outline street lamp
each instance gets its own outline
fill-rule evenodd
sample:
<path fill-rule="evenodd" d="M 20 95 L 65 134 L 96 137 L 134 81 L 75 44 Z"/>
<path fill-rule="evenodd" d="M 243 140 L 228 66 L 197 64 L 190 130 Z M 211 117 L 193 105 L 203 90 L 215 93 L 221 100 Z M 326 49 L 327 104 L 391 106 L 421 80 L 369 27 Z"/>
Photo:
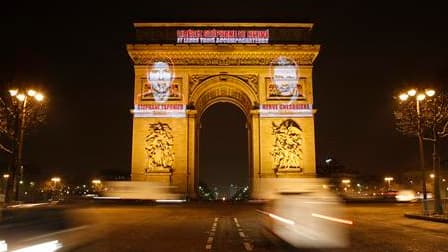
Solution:
<path fill-rule="evenodd" d="M 52 177 L 51 180 L 54 184 L 53 189 L 54 187 L 53 191 L 53 195 L 51 196 L 55 196 L 54 194 L 57 189 L 57 182 L 58 184 L 61 180 L 60 177 Z M 57 198 L 58 200 L 59 198 L 59 194 Z"/>
<path fill-rule="evenodd" d="M 91 182 L 93 183 L 91 184 L 97 185 L 101 184 L 101 180 L 97 179 L 93 179 Z"/>
<path fill-rule="evenodd" d="M 325 161 L 325 162 L 327 165 L 327 169 L 328 169 L 327 173 L 330 177 L 332 173 L 331 168 L 331 162 L 334 160 L 331 158 L 327 158 Z"/>
<path fill-rule="evenodd" d="M 393 182 L 394 178 L 392 177 L 385 177 L 384 179 L 388 184 L 388 191 L 390 191 L 391 183 L 392 180 Z"/>
<path fill-rule="evenodd" d="M 56 183 L 61 181 L 62 180 L 58 177 L 54 177 L 50 179 L 52 180 L 50 181 L 53 181 L 56 185 Z"/>
<path fill-rule="evenodd" d="M 435 95 L 435 91 L 432 89 L 426 89 L 425 92 L 419 92 L 415 89 L 411 89 L 404 93 L 400 94 L 399 97 L 401 101 L 406 101 L 411 97 L 415 97 L 416 104 L 417 122 L 417 133 L 419 148 L 420 163 L 420 167 L 422 174 L 422 183 L 423 201 L 424 213 L 428 212 L 427 211 L 427 196 L 426 181 L 426 177 L 424 163 L 424 157 L 423 138 L 423 134 L 421 118 L 420 106 L 420 102 L 424 100 L 426 96 L 431 97 Z"/>
<path fill-rule="evenodd" d="M 3 188 L 5 196 L 6 196 L 7 192 L 7 188 L 8 182 L 10 175 L 8 173 L 4 173 L 6 174 L 3 174 L 4 184 L 4 188 Z"/>
<path fill-rule="evenodd" d="M 12 175 L 13 175 L 13 189 L 15 193 L 15 200 L 19 200 L 19 185 L 18 181 L 23 179 L 23 165 L 22 158 L 25 126 L 26 124 L 27 107 L 32 100 L 37 102 L 41 102 L 45 99 L 43 94 L 32 89 L 26 90 L 26 92 L 18 89 L 10 89 L 9 92 L 10 96 L 16 98 L 18 102 L 18 106 L 16 110 L 16 126 L 14 146 L 14 159 Z"/>
<path fill-rule="evenodd" d="M 98 193 L 102 190 L 102 181 L 99 179 L 94 179 L 90 182 L 92 182 L 92 187 L 95 192 Z"/>
<path fill-rule="evenodd" d="M 350 187 L 351 180 L 349 179 L 342 179 L 341 181 L 344 185 L 344 191 L 347 191 L 347 187 Z"/>

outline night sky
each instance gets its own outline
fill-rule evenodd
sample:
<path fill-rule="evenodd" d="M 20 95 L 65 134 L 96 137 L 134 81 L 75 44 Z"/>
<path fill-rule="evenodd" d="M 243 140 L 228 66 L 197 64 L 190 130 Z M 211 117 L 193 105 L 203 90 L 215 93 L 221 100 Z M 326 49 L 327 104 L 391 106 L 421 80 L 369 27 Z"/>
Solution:
<path fill-rule="evenodd" d="M 401 89 L 416 85 L 440 87 L 448 85 L 448 39 L 446 9 L 433 3 L 411 3 L 407 1 L 401 6 L 390 0 L 388 5 L 376 1 L 294 1 L 147 1 L 138 4 L 127 1 L 117 5 L 84 5 L 69 1 L 62 6 L 46 6 L 40 2 L 31 4 L 2 5 L 0 19 L 0 86 L 3 93 L 11 84 L 38 87 L 46 94 L 49 108 L 48 122 L 25 140 L 26 171 L 42 177 L 57 175 L 76 181 L 94 176 L 105 170 L 115 170 L 130 173 L 132 117 L 128 110 L 133 106 L 133 68 L 126 51 L 126 43 L 132 42 L 135 32 L 132 23 L 140 21 L 193 22 L 314 22 L 313 40 L 322 47 L 314 66 L 314 105 L 317 110 L 316 121 L 317 163 L 321 162 L 330 156 L 342 164 L 367 174 L 396 174 L 417 167 L 417 139 L 402 136 L 394 130 L 392 116 L 393 98 Z M 446 143 L 441 156 L 448 158 Z M 2 165 L 6 162 L 4 156 L 0 156 Z"/>

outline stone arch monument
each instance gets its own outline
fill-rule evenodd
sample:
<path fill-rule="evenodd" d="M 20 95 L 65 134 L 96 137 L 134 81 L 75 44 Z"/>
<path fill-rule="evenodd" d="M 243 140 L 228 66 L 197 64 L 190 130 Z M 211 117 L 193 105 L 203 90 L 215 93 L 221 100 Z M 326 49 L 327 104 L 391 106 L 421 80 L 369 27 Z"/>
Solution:
<path fill-rule="evenodd" d="M 204 111 L 215 103 L 226 102 L 234 104 L 245 114 L 248 126 L 250 186 L 255 188 L 260 178 L 315 177 L 315 148 L 314 121 L 312 73 L 313 63 L 319 52 L 319 46 L 310 42 L 310 35 L 313 25 L 308 23 L 135 23 L 136 41 L 127 45 L 127 51 L 133 63 L 135 75 L 134 92 L 132 154 L 132 180 L 143 181 L 156 181 L 172 185 L 180 192 L 195 198 L 198 181 L 198 143 L 199 121 Z"/>

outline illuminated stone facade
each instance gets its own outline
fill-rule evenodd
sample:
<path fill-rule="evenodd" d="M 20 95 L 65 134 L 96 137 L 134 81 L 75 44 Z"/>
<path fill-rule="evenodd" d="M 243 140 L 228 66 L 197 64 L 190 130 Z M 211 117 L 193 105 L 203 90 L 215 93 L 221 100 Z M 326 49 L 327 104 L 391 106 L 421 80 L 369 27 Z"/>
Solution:
<path fill-rule="evenodd" d="M 178 191 L 195 198 L 199 175 L 198 144 L 199 121 L 205 109 L 219 102 L 227 102 L 233 104 L 243 111 L 248 121 L 249 161 L 248 166 L 252 188 L 256 187 L 258 178 L 274 178 L 311 177 L 315 176 L 315 142 L 312 75 L 313 63 L 319 52 L 319 46 L 308 42 L 252 44 L 191 44 L 160 42 L 161 43 L 145 42 L 144 39 L 126 47 L 133 62 L 135 72 L 133 121 L 132 180 L 145 181 L 159 181 L 175 186 Z M 184 33 L 186 29 L 213 29 L 242 30 L 249 35 L 250 29 L 286 29 L 309 32 L 313 24 L 239 24 L 235 23 L 213 24 L 173 24 L 139 23 L 135 24 L 136 30 L 157 29 L 171 31 L 181 28 Z M 282 70 L 296 66 L 297 74 L 293 76 L 295 92 L 285 92 L 280 85 L 287 86 L 278 80 L 278 69 Z M 285 66 L 285 62 L 294 62 Z"/>

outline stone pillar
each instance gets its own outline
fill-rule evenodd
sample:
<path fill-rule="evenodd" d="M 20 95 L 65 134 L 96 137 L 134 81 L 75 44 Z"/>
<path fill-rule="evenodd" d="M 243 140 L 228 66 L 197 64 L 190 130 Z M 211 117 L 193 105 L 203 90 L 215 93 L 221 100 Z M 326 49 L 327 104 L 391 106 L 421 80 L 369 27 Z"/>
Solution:
<path fill-rule="evenodd" d="M 250 189 L 251 193 L 258 190 L 259 185 L 259 181 L 262 175 L 261 173 L 260 144 L 260 121 L 259 110 L 251 110 L 250 113 L 251 117 L 252 131 L 251 130 L 252 136 L 252 145 L 250 149 L 252 150 L 251 156 L 252 158 L 252 164 L 251 168 L 252 168 L 251 174 Z M 251 198 L 254 198 L 254 195 L 252 193 Z"/>
<path fill-rule="evenodd" d="M 188 197 L 195 199 L 197 198 L 196 191 L 196 179 L 195 181 L 196 173 L 196 159 L 195 161 L 196 155 L 195 151 L 196 145 L 196 120 L 197 110 L 187 110 L 187 117 L 188 118 L 187 125 L 187 132 L 188 136 L 187 137 L 188 141 L 187 146 L 187 156 L 188 160 L 187 161 L 186 184 L 186 188 Z"/>

